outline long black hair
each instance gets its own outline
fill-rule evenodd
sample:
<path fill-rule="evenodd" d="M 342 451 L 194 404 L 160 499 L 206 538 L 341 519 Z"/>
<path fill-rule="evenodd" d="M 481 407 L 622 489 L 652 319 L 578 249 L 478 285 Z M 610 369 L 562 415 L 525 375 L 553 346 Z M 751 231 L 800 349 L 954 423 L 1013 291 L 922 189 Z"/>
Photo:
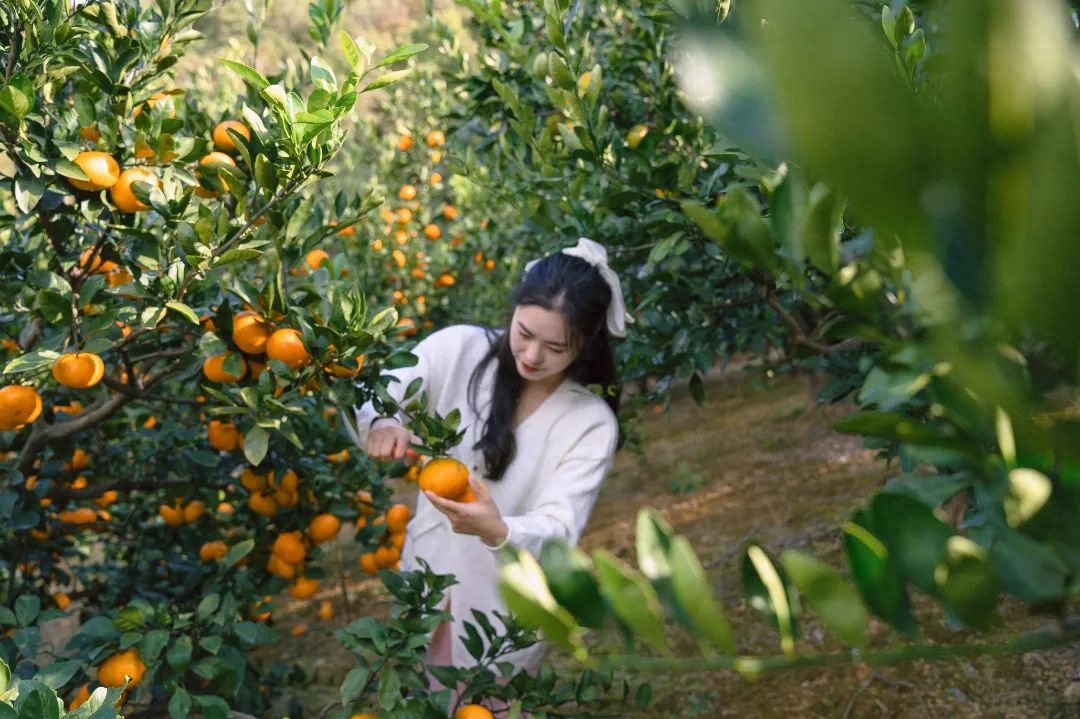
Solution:
<path fill-rule="evenodd" d="M 565 318 L 569 333 L 569 347 L 579 353 L 567 370 L 567 376 L 585 386 L 598 385 L 605 400 L 614 412 L 618 411 L 620 390 L 606 325 L 606 315 L 611 299 L 611 289 L 596 268 L 583 259 L 559 251 L 536 262 L 511 294 L 511 308 L 504 333 L 490 335 L 491 347 L 469 379 L 469 401 L 473 411 L 479 414 L 477 395 L 480 379 L 490 364 L 495 361 L 494 384 L 489 411 L 479 439 L 474 448 L 483 452 L 487 477 L 494 480 L 501 479 L 515 455 L 516 445 L 513 429 L 513 415 L 524 386 L 510 348 L 511 318 L 516 307 L 528 305 L 559 312 Z"/>

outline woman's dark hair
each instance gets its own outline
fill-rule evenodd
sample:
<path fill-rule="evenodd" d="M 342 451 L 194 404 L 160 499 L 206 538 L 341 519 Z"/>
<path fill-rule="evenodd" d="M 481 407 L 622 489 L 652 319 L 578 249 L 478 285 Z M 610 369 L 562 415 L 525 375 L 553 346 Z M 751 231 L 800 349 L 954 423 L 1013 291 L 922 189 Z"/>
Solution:
<path fill-rule="evenodd" d="M 597 269 L 583 259 L 557 252 L 538 261 L 528 271 L 511 295 L 512 309 L 528 305 L 561 312 L 568 326 L 570 347 L 579 351 L 577 357 L 567 370 L 568 377 L 583 385 L 599 385 L 609 406 L 617 413 L 620 394 L 613 355 L 606 329 L 606 317 L 612 291 Z M 524 381 L 518 372 L 510 348 L 510 318 L 504 332 L 490 335 L 491 347 L 469 378 L 470 407 L 478 414 L 477 395 L 480 380 L 490 363 L 495 362 L 494 383 L 489 412 L 475 449 L 482 451 L 485 459 L 487 477 L 494 480 L 501 479 L 515 455 L 516 445 L 513 430 L 513 414 L 524 387 Z"/>

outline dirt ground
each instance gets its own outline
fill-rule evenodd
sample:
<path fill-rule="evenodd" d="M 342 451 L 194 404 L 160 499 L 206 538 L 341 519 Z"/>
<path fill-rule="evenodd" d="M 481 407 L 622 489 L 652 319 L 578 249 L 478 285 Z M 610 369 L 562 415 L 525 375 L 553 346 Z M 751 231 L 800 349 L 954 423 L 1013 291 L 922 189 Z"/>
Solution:
<path fill-rule="evenodd" d="M 741 599 L 738 571 L 741 549 L 749 539 L 756 539 L 775 555 L 787 548 L 804 548 L 840 567 L 839 528 L 847 512 L 884 483 L 891 471 L 860 446 L 860 439 L 834 433 L 830 424 L 852 408 L 834 405 L 805 413 L 806 388 L 799 378 L 766 379 L 744 371 L 731 371 L 710 380 L 705 406 L 699 407 L 687 396 L 677 393 L 667 413 L 650 412 L 635 428 L 641 439 L 641 452 L 622 451 L 601 494 L 581 546 L 588 551 L 603 548 L 632 559 L 634 523 L 639 507 L 656 506 L 677 531 L 690 539 L 724 601 L 741 653 L 779 655 L 777 638 Z M 1070 684 L 1080 662 L 1080 650 L 1069 647 L 1027 654 L 916 662 L 873 669 L 855 664 L 789 670 L 750 680 L 730 671 L 638 674 L 632 680 L 651 682 L 654 699 L 648 710 L 625 717 L 794 717 L 846 719 L 850 717 L 1000 717 L 1004 719 L 1080 716 L 1080 683 Z M 319 599 L 331 599 L 338 611 L 329 623 L 314 618 L 314 602 L 285 604 L 275 614 L 285 639 L 273 647 L 274 658 L 298 663 L 304 678 L 293 690 L 311 716 L 336 698 L 340 683 L 354 663 L 331 636 L 334 629 L 361 615 L 386 611 L 378 581 L 364 578 L 356 568 L 352 544 L 344 541 L 336 551 L 347 578 L 338 585 L 324 587 Z M 939 643 L 978 639 L 950 629 L 938 612 L 916 596 L 922 640 Z M 1009 602 L 1002 603 L 1003 620 L 992 638 L 1003 639 L 1047 623 Z M 803 617 L 798 651 L 808 654 L 839 650 L 810 615 Z M 878 625 L 872 628 L 873 650 L 905 646 Z M 574 671 L 570 660 L 557 654 L 551 660 L 565 671 Z M 692 652 L 692 643 L 675 633 L 675 640 Z M 299 637 L 288 634 L 299 623 L 307 630 Z"/>

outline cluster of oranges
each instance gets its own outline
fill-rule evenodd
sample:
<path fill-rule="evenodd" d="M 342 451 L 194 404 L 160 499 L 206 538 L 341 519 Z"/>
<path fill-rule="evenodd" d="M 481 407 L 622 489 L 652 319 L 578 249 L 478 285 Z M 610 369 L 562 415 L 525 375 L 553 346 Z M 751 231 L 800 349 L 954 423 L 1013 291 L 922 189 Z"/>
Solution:
<path fill-rule="evenodd" d="M 206 506 L 201 500 L 194 500 L 186 503 L 181 499 L 175 499 L 172 505 L 165 504 L 159 505 L 159 515 L 168 527 L 176 527 L 194 523 L 206 513 Z"/>
<path fill-rule="evenodd" d="M 243 467 L 239 474 L 239 482 L 249 492 L 248 507 L 256 514 L 266 517 L 273 517 L 280 509 L 298 506 L 300 497 L 298 475 L 293 469 L 284 470 L 279 480 L 273 470 L 262 474 L 257 473 L 250 467 Z"/>
<path fill-rule="evenodd" d="M 360 555 L 359 564 L 369 574 L 375 574 L 381 569 L 400 570 L 400 556 L 405 543 L 405 529 L 411 515 L 409 507 L 401 503 L 395 504 L 388 508 L 384 515 L 375 516 L 375 511 L 370 492 L 361 490 L 356 497 L 360 515 L 356 522 L 357 530 L 363 530 L 369 526 L 379 529 L 376 548 Z"/>
<path fill-rule="evenodd" d="M 288 327 L 276 328 L 268 318 L 252 310 L 239 312 L 233 319 L 231 341 L 239 352 L 239 361 L 231 372 L 227 364 L 237 353 L 230 351 L 207 358 L 203 364 L 203 373 L 208 380 L 221 384 L 236 383 L 247 377 L 257 381 L 269 360 L 278 360 L 294 373 L 312 361 L 298 329 Z M 212 320 L 204 319 L 204 329 L 213 330 Z"/>

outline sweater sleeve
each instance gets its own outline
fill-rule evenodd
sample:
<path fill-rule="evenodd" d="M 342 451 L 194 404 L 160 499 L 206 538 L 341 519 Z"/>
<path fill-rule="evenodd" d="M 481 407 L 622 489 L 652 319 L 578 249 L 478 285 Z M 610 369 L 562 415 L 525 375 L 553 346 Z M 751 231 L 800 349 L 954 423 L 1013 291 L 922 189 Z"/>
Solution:
<path fill-rule="evenodd" d="M 503 518 L 509 530 L 506 543 L 525 549 L 538 557 L 543 544 L 550 539 L 562 539 L 576 546 L 584 530 L 602 482 L 613 465 L 618 436 L 617 423 L 613 417 L 589 425 L 557 464 L 551 475 L 543 478 L 544 486 L 531 510 L 521 515 Z"/>

